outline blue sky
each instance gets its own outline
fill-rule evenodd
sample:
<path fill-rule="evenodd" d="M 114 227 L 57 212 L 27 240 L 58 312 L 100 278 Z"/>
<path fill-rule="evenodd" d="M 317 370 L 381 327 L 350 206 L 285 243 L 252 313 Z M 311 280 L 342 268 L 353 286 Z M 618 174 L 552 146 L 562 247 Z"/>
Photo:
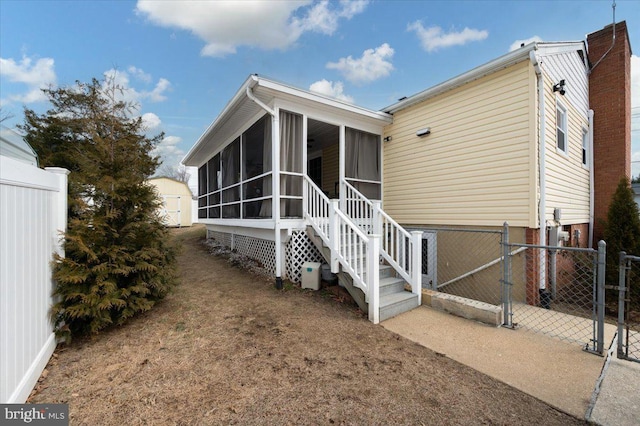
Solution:
<path fill-rule="evenodd" d="M 110 75 L 128 89 L 127 98 L 139 104 L 138 114 L 144 118 L 151 134 L 164 131 L 166 136 L 158 151 L 170 167 L 177 164 L 251 73 L 344 99 L 376 110 L 498 57 L 523 40 L 565 41 L 579 40 L 612 22 L 612 1 L 363 1 L 341 2 L 278 1 L 192 2 L 153 1 L 38 1 L 0 0 L 0 103 L 2 114 L 15 116 L 2 124 L 12 126 L 23 121 L 23 105 L 42 113 L 48 106 L 38 89 L 52 85 L 58 87 Z M 640 174 L 640 57 L 632 57 L 633 125 L 633 174 Z M 640 1 L 616 1 L 616 21 L 626 20 L 633 48 L 640 49 Z"/>

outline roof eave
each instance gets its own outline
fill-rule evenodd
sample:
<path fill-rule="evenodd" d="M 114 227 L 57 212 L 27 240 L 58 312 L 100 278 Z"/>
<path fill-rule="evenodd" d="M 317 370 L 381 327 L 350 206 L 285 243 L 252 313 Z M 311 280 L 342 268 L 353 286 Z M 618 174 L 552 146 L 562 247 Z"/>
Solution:
<path fill-rule="evenodd" d="M 529 59 L 529 52 L 537 49 L 537 43 L 534 42 L 506 54 L 491 61 L 430 88 L 409 97 L 382 109 L 381 111 L 392 114 L 429 98 L 463 85 L 525 60 Z"/>

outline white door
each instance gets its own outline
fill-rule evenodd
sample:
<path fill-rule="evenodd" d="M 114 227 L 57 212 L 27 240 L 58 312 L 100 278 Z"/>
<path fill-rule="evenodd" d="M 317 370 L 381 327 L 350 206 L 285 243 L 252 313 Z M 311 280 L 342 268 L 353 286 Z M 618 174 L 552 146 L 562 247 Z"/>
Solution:
<path fill-rule="evenodd" d="M 432 231 L 423 231 L 422 248 L 422 288 L 437 290 L 437 233 Z"/>

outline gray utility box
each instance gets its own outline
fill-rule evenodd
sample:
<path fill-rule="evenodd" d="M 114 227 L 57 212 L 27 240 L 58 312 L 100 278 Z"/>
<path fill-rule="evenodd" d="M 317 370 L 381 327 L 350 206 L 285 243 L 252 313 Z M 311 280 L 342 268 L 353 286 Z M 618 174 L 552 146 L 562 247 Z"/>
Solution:
<path fill-rule="evenodd" d="M 313 262 L 307 262 L 302 265 L 301 276 L 301 286 L 303 289 L 306 288 L 314 290 L 320 290 L 320 273 L 321 263 Z"/>

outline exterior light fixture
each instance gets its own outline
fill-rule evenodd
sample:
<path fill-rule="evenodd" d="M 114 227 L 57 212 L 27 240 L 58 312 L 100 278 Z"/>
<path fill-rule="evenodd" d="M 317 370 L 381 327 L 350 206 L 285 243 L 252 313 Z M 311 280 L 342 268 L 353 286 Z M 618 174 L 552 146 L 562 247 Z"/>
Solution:
<path fill-rule="evenodd" d="M 429 127 L 427 127 L 422 129 L 421 129 L 416 132 L 416 136 L 421 137 L 428 135 L 432 132 L 431 131 Z"/>
<path fill-rule="evenodd" d="M 393 139 L 392 138 L 391 136 L 387 136 L 383 138 L 383 141 L 385 142 L 389 142 Z"/>
<path fill-rule="evenodd" d="M 553 92 L 559 92 L 559 94 L 564 96 L 566 92 L 565 87 L 565 81 L 563 78 L 560 82 L 553 85 Z"/>

